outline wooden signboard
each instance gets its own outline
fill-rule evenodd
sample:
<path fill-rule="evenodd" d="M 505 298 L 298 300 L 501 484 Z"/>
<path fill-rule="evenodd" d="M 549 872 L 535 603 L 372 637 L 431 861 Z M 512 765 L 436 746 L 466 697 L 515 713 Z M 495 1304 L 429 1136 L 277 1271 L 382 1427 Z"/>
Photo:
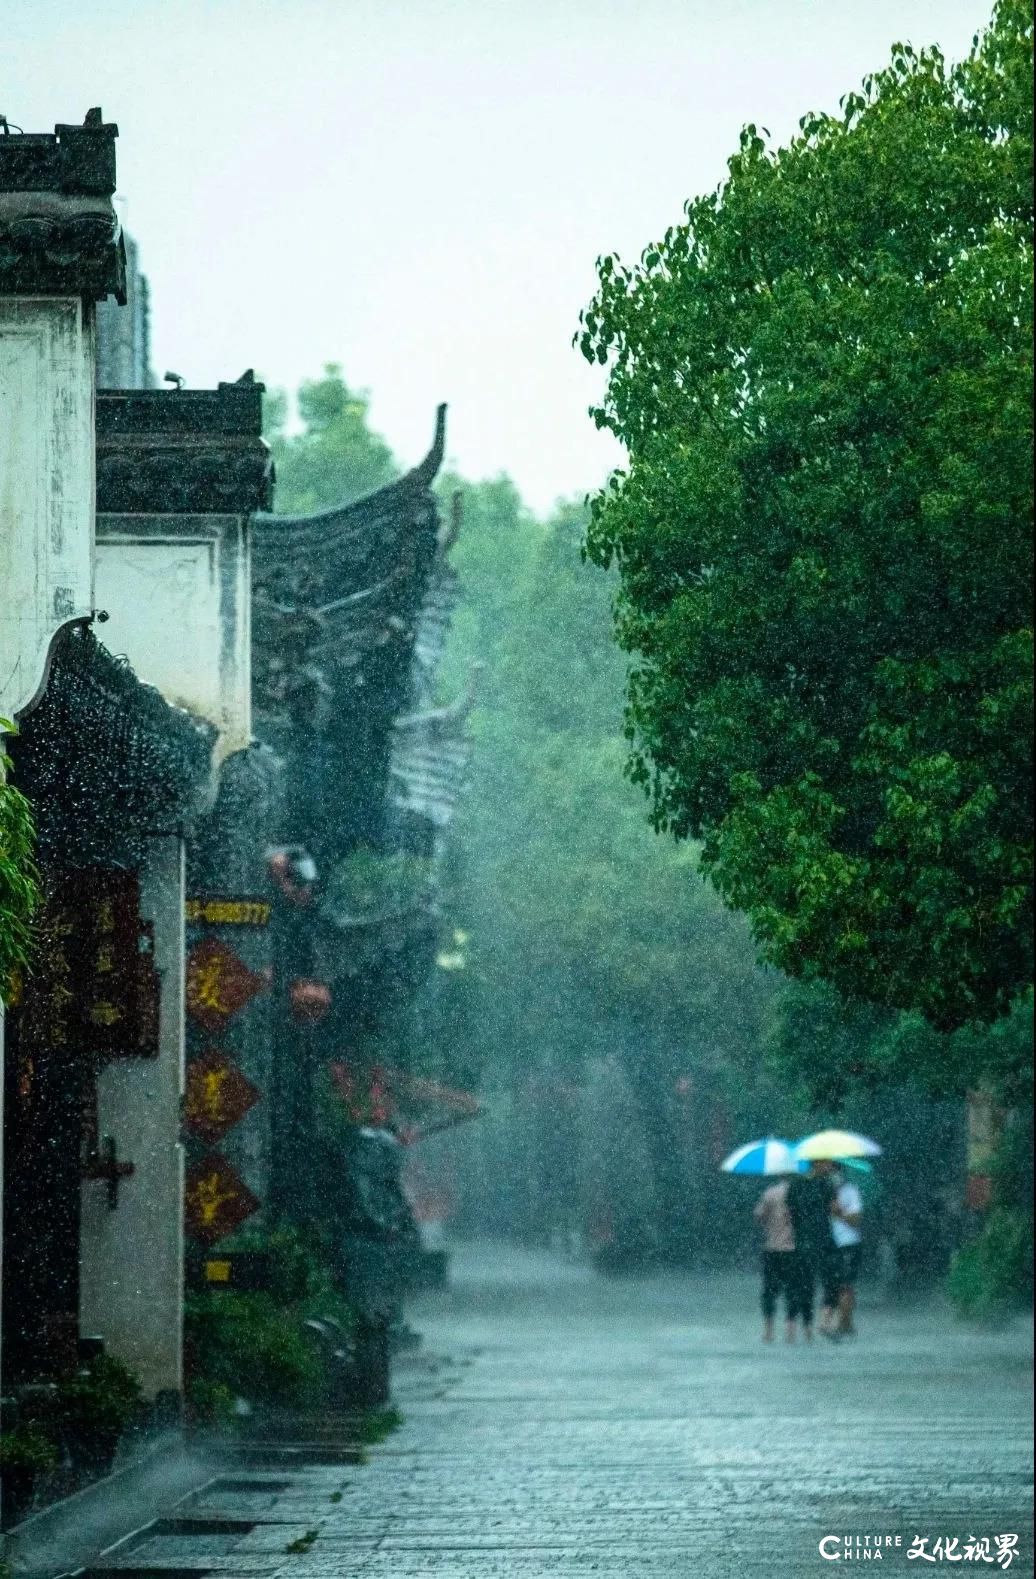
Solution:
<path fill-rule="evenodd" d="M 36 925 L 38 942 L 33 967 L 24 985 L 26 1011 L 43 1046 L 62 1047 L 73 1044 L 84 1053 L 96 1057 L 153 1057 L 158 1055 L 160 979 L 154 965 L 153 925 L 141 919 L 138 879 L 134 872 L 99 867 L 56 873 Z"/>
<path fill-rule="evenodd" d="M 191 926 L 208 925 L 217 926 L 265 927 L 269 923 L 272 907 L 269 901 L 250 897 L 210 895 L 188 897 L 185 904 L 185 923 Z"/>

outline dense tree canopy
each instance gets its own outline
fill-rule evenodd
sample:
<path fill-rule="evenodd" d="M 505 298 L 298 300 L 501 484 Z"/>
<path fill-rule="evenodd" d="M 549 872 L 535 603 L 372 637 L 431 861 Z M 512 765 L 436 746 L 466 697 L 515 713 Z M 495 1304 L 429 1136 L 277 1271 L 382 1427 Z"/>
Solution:
<path fill-rule="evenodd" d="M 697 875 L 695 850 L 659 842 L 643 821 L 636 794 L 622 779 L 621 711 L 625 664 L 610 639 L 609 586 L 584 571 L 578 550 L 587 519 L 582 506 L 563 504 L 544 523 L 531 518 L 506 479 L 464 489 L 464 526 L 455 555 L 465 597 L 453 641 L 454 689 L 472 657 L 483 662 L 470 795 L 457 830 L 463 859 L 462 925 L 471 936 L 470 959 L 480 983 L 476 1032 L 522 1069 L 550 1059 L 577 1069 L 582 1059 L 612 1053 L 643 1059 L 650 1079 L 653 1056 L 673 1071 L 706 1064 L 743 1069 L 757 1052 L 777 982 L 758 967 L 742 920 L 728 913 Z"/>
<path fill-rule="evenodd" d="M 765 957 L 792 974 L 894 1009 L 915 1010 L 943 1029 L 1003 1015 L 1031 982 L 1031 524 L 1032 21 L 1024 2 L 1002 0 L 969 60 L 951 70 L 939 54 L 895 46 L 890 66 L 844 100 L 840 116 L 808 115 L 791 145 L 777 150 L 749 126 L 719 191 L 687 204 L 686 219 L 631 267 L 601 259 L 598 295 L 582 316 L 582 352 L 610 367 L 607 396 L 595 419 L 623 442 L 630 459 L 594 503 L 587 550 L 597 563 L 619 567 L 618 639 L 636 657 L 627 695 L 632 774 L 650 793 L 656 827 L 704 839 L 704 864 L 726 901 L 746 911 Z"/>
<path fill-rule="evenodd" d="M 948 1034 L 937 1030 L 918 1013 L 892 1013 L 877 1006 L 847 1000 L 824 984 L 789 983 L 781 994 L 766 1046 L 768 1061 L 806 1095 L 816 1110 L 839 1111 L 870 1093 L 889 1090 L 938 1098 L 960 1098 L 981 1087 L 1006 1106 L 1027 1107 L 1032 1096 L 1033 995 L 1020 997 L 1010 1014 L 988 1025 L 970 1024 Z"/>

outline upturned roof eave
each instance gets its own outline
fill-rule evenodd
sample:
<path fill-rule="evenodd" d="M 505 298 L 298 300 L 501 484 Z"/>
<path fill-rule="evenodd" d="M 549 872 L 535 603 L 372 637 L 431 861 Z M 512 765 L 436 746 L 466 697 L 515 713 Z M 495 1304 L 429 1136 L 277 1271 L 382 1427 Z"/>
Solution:
<path fill-rule="evenodd" d="M 254 516 L 255 543 L 260 552 L 267 543 L 281 552 L 287 547 L 312 548 L 317 541 L 331 546 L 342 536 L 360 536 L 370 520 L 384 517 L 393 503 L 428 487 L 440 468 L 445 454 L 445 430 L 447 406 L 444 402 L 437 407 L 435 435 L 431 449 L 420 463 L 401 477 L 359 500 L 303 515 L 292 515 L 261 512 Z"/>

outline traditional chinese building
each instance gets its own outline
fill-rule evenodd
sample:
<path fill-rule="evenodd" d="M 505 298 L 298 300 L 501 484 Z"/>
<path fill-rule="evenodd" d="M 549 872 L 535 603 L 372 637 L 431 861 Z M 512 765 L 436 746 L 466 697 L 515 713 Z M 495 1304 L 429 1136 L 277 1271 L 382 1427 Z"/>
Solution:
<path fill-rule="evenodd" d="M 80 628 L 93 614 L 95 313 L 98 302 L 125 299 L 125 248 L 114 207 L 116 127 L 92 109 L 81 126 L 59 125 L 49 134 L 4 133 L 0 140 L 0 552 L 0 718 L 26 720 L 43 693 L 60 644 L 68 644 L 71 627 L 78 622 L 81 642 L 66 653 L 72 662 L 90 645 Z M 4 1092 L 18 1094 L 36 1060 L 17 1044 L 18 1029 L 0 1011 L 0 1054 L 7 1040 Z M 17 1108 L 5 1115 L 5 1130 L 24 1137 L 27 1115 Z M 19 1221 L 12 1201 L 5 1198 L 5 1223 Z M 22 1293 L 5 1264 L 5 1290 Z M 11 999 L 13 984 L 3 983 L 0 998 Z M 13 1169 L 7 1156 L 4 1169 L 9 1180 Z"/>
<path fill-rule="evenodd" d="M 440 534 L 436 555 L 419 616 L 405 711 L 394 721 L 389 770 L 389 837 L 392 847 L 426 864 L 426 882 L 422 912 L 409 930 L 405 954 L 396 972 L 398 1011 L 406 1027 L 404 1038 L 410 1048 L 430 1055 L 433 1067 L 423 1060 L 419 1075 L 453 1076 L 454 1071 L 438 1068 L 433 1050 L 436 986 L 443 969 L 463 968 L 463 953 L 447 920 L 444 903 L 449 830 L 467 782 L 471 753 L 467 722 L 475 699 L 477 674 L 472 673 L 465 694 L 445 705 L 438 705 L 439 672 L 460 590 L 449 556 L 460 530 L 460 496 L 454 499 L 450 523 Z"/>
<path fill-rule="evenodd" d="M 31 969 L 8 1008 L 5 1082 L 4 1386 L 62 1375 L 75 1367 L 82 1335 L 96 1337 L 134 1370 L 150 1397 L 180 1391 L 184 1253 L 184 1154 L 181 1139 L 185 1030 L 185 843 L 222 784 L 221 766 L 251 746 L 248 513 L 269 502 L 272 467 L 260 436 L 261 390 L 251 378 L 205 392 L 119 390 L 94 397 L 95 378 L 148 384 L 146 289 L 133 267 L 126 334 L 111 319 L 101 327 L 102 364 L 95 368 L 95 298 L 127 295 L 126 249 L 112 206 L 115 130 L 92 111 L 83 129 L 59 127 L 51 138 L 0 138 L 0 324 L 5 342 L 2 431 L 4 478 L 3 567 L 16 594 L 0 618 L 4 706 L 21 727 L 12 749 L 16 778 L 35 812 L 44 897 Z"/>
<path fill-rule="evenodd" d="M 440 408 L 433 447 L 422 463 L 398 481 L 357 503 L 308 517 L 261 517 L 256 525 L 253 622 L 255 732 L 288 764 L 281 837 L 313 861 L 315 880 L 303 906 L 287 892 L 274 972 L 275 1082 L 272 1189 L 279 1212 L 304 1219 L 315 1206 L 314 1146 L 318 1084 L 328 1084 L 328 1064 L 344 1058 L 366 1069 L 376 1062 L 393 989 L 393 974 L 414 923 L 423 919 L 428 887 L 425 856 L 408 859 L 395 836 L 390 777 L 395 721 L 407 709 L 423 605 L 441 548 L 439 515 L 432 485 L 444 454 L 445 410 Z"/>
<path fill-rule="evenodd" d="M 82 623 L 62 634 L 53 653 L 46 691 L 25 715 L 11 749 L 17 782 L 34 808 L 44 897 L 30 970 L 9 1008 L 5 1089 L 4 1204 L 4 1362 L 6 1386 L 65 1374 L 76 1365 L 80 1335 L 97 1336 L 140 1376 L 150 1397 L 179 1390 L 181 1244 L 178 1112 L 181 1085 L 183 832 L 208 779 L 212 733 L 138 680 Z"/>
<path fill-rule="evenodd" d="M 175 885 L 170 882 L 170 931 L 175 927 L 179 950 L 170 985 L 170 1058 L 162 1087 L 123 1080 L 105 1092 L 107 1122 L 135 1132 L 137 1150 L 151 1159 L 151 1190 L 126 1194 L 129 1217 L 118 1229 L 120 1244 L 134 1228 L 142 1246 L 150 1239 L 168 1246 L 169 1286 L 164 1325 L 179 1365 L 185 1234 L 199 1228 L 199 1189 L 212 1172 L 206 1159 L 218 1123 L 221 1133 L 243 1118 L 262 1093 L 244 1077 L 223 1034 L 232 1013 L 266 991 L 267 982 L 240 957 L 261 937 L 270 904 L 235 893 L 229 902 L 187 892 L 186 873 L 210 828 L 212 806 L 247 775 L 252 751 L 250 661 L 250 516 L 270 502 L 272 462 L 261 436 L 261 388 L 250 374 L 212 390 L 110 390 L 98 394 L 98 596 L 111 615 L 105 634 L 170 704 L 204 725 L 210 743 L 201 798 L 178 846 Z M 83 1315 L 107 1298 L 110 1326 L 112 1290 L 123 1287 L 114 1266 L 99 1267 L 83 1299 Z M 223 1218 L 232 1199 L 245 1216 L 256 1203 L 244 1180 L 227 1167 L 221 1186 Z M 260 1010 L 252 1038 L 264 1050 L 270 1045 Z M 253 824 L 243 815 L 237 829 L 252 844 Z M 226 929 L 236 934 L 231 947 L 218 940 Z M 127 1298 L 125 1318 L 140 1316 Z"/>
<path fill-rule="evenodd" d="M 0 385 L 0 512 L 0 716 L 11 719 L 32 705 L 45 684 L 52 643 L 60 629 L 93 613 L 95 312 L 99 300 L 125 300 L 125 252 L 113 203 L 116 126 L 104 123 L 100 110 L 91 110 L 82 126 L 57 126 L 53 134 L 0 136 L 0 349 L 4 375 Z"/>

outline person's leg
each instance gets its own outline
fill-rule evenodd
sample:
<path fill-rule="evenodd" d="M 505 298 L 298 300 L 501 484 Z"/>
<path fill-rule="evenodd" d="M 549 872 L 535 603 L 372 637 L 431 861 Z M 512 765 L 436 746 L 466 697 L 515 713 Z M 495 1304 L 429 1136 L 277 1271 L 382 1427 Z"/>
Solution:
<path fill-rule="evenodd" d="M 763 1251 L 762 1260 L 762 1293 L 761 1302 L 764 1321 L 763 1334 L 763 1342 L 770 1342 L 774 1341 L 774 1319 L 779 1288 L 778 1271 L 776 1263 L 776 1253 Z"/>
<path fill-rule="evenodd" d="M 858 1275 L 860 1259 L 860 1246 L 851 1246 L 843 1252 L 842 1280 L 839 1292 L 839 1332 L 848 1335 L 855 1334 L 854 1314 L 855 1310 L 855 1285 Z"/>
<path fill-rule="evenodd" d="M 795 1258 L 793 1252 L 776 1252 L 774 1257 L 775 1267 L 775 1278 L 785 1309 L 785 1330 L 787 1342 L 795 1341 L 795 1326 L 797 1310 L 797 1301 L 793 1263 Z"/>
<path fill-rule="evenodd" d="M 812 1342 L 813 1329 L 816 1271 L 813 1261 L 807 1253 L 795 1252 L 792 1272 L 796 1294 L 796 1313 L 801 1322 L 805 1341 Z"/>
<path fill-rule="evenodd" d="M 822 1260 L 820 1271 L 822 1286 L 822 1305 L 819 1328 L 822 1334 L 829 1337 L 834 1336 L 839 1302 L 839 1291 L 841 1282 L 838 1253 L 833 1246 L 825 1254 Z"/>

